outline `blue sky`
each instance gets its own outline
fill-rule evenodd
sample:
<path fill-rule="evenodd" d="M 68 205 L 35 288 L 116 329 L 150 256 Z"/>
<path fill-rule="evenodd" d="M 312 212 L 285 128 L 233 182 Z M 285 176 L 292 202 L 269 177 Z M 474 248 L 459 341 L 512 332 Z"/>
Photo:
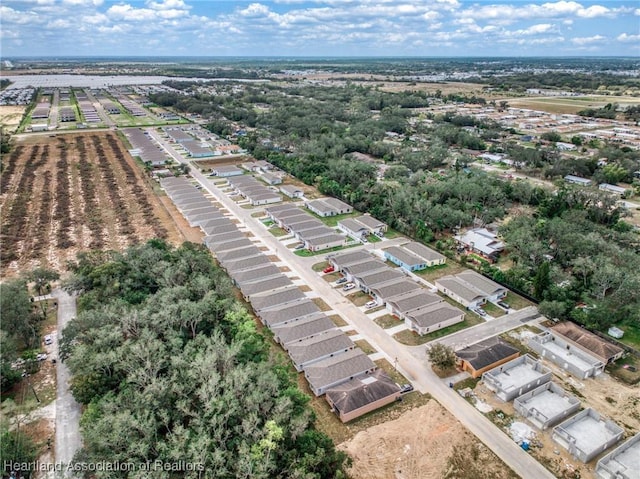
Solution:
<path fill-rule="evenodd" d="M 98 55 L 121 56 L 135 55 L 242 56 L 591 56 L 640 56 L 640 0 L 593 1 L 483 0 L 474 1 L 452 0 L 278 0 L 265 1 L 209 0 L 3 0 L 0 6 L 1 56 L 85 56 Z"/>

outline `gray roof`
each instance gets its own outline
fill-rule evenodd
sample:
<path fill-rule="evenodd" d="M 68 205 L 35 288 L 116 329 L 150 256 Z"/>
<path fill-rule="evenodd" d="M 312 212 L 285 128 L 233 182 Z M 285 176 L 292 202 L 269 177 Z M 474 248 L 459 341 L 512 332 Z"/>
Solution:
<path fill-rule="evenodd" d="M 385 223 L 382 222 L 367 214 L 355 218 L 355 220 L 363 224 L 370 229 L 374 229 L 386 226 Z"/>
<path fill-rule="evenodd" d="M 276 324 L 289 321 L 294 321 L 310 314 L 315 313 L 320 311 L 316 304 L 309 299 L 306 298 L 282 307 L 275 310 L 261 311 L 258 314 L 261 318 L 264 324 L 270 327 Z"/>
<path fill-rule="evenodd" d="M 376 369 L 375 363 L 363 352 L 358 348 L 349 351 L 334 357 L 319 361 L 308 366 L 305 370 L 305 376 L 313 388 L 316 390 L 342 382 L 346 382 L 354 377 L 366 374 L 368 371 Z"/>
<path fill-rule="evenodd" d="M 293 286 L 293 282 L 285 275 L 280 272 L 277 276 L 262 279 L 258 281 L 239 283 L 242 292 L 244 296 L 248 296 L 269 291 L 272 291 L 284 287 Z"/>
<path fill-rule="evenodd" d="M 273 310 L 274 307 L 280 307 L 289 303 L 298 301 L 307 297 L 299 288 L 294 285 L 272 291 L 258 293 L 251 295 L 249 299 L 254 310 L 259 311 Z"/>
<path fill-rule="evenodd" d="M 287 345 L 286 349 L 289 355 L 295 364 L 301 365 L 325 356 L 354 348 L 355 345 L 348 335 L 338 329 L 334 329 L 308 339 Z"/>
<path fill-rule="evenodd" d="M 340 269 L 348 265 L 361 262 L 367 260 L 373 259 L 373 256 L 369 253 L 361 250 L 357 251 L 335 254 L 328 257 L 331 261 L 335 263 Z"/>
<path fill-rule="evenodd" d="M 317 210 L 323 212 L 333 212 L 335 209 L 321 200 L 315 200 L 305 203 L 308 208 Z"/>
<path fill-rule="evenodd" d="M 311 218 L 307 218 L 307 220 L 293 223 L 286 222 L 287 226 L 294 232 L 303 232 L 301 231 L 317 228 L 325 225 L 321 221 Z"/>
<path fill-rule="evenodd" d="M 300 210 L 296 211 L 291 211 L 291 215 L 289 211 L 282 212 L 285 216 L 273 216 L 278 220 L 282 222 L 285 226 L 289 226 L 296 223 L 306 222 L 314 218 Z"/>
<path fill-rule="evenodd" d="M 222 263 L 230 261 L 238 260 L 244 258 L 255 256 L 263 253 L 256 247 L 252 245 L 247 247 L 230 250 L 223 252 L 217 252 L 217 259 Z"/>
<path fill-rule="evenodd" d="M 238 230 L 230 232 L 222 233 L 215 233 L 204 238 L 207 245 L 210 244 L 222 242 L 226 240 L 238 240 L 244 238 L 248 238 L 244 234 Z"/>
<path fill-rule="evenodd" d="M 176 201 L 174 202 L 179 209 L 186 212 L 199 208 L 206 207 L 212 207 L 211 201 L 203 197 L 199 199 L 191 199 L 183 201 Z"/>
<path fill-rule="evenodd" d="M 388 268 L 385 270 L 364 275 L 359 275 L 355 277 L 367 287 L 371 288 L 379 284 L 385 283 L 396 279 L 407 278 L 399 269 L 392 269 Z"/>
<path fill-rule="evenodd" d="M 476 228 L 468 231 L 461 235 L 456 235 L 455 239 L 463 244 L 471 246 L 476 249 L 487 255 L 491 255 L 499 252 L 504 249 L 504 243 L 500 240 L 499 240 L 495 234 L 485 228 Z"/>
<path fill-rule="evenodd" d="M 448 289 L 467 302 L 471 302 L 479 298 L 487 296 L 454 276 L 446 276 L 436 280 L 436 283 Z"/>
<path fill-rule="evenodd" d="M 382 399 L 399 394 L 401 388 L 383 371 L 379 369 L 363 378 L 355 378 L 332 388 L 326 391 L 326 395 L 333 405 L 335 409 L 342 413 L 348 413 L 357 410 Z"/>
<path fill-rule="evenodd" d="M 281 200 L 282 198 L 280 194 L 270 191 L 267 190 L 262 193 L 257 194 L 252 192 L 253 193 L 247 194 L 247 196 L 251 201 L 262 201 L 264 200 L 277 198 L 277 199 Z"/>
<path fill-rule="evenodd" d="M 420 243 L 416 242 L 411 242 L 402 245 L 402 247 L 406 249 L 410 252 L 415 254 L 423 258 L 428 261 L 433 261 L 445 259 L 444 255 L 443 255 L 432 249 L 427 247 Z"/>
<path fill-rule="evenodd" d="M 337 210 L 341 210 L 352 209 L 351 205 L 348 204 L 336 198 L 329 197 L 322 200 L 326 203 L 326 204 L 333 208 Z"/>
<path fill-rule="evenodd" d="M 287 346 L 294 342 L 300 341 L 329 330 L 336 329 L 335 325 L 324 313 L 318 312 L 291 323 L 284 323 L 272 326 L 272 330 L 275 338 L 282 344 Z"/>
<path fill-rule="evenodd" d="M 459 316 L 464 316 L 464 314 L 461 310 L 446 303 L 444 303 L 414 310 L 406 314 L 409 319 L 421 328 L 430 327 Z"/>
<path fill-rule="evenodd" d="M 307 239 L 306 241 L 312 246 L 321 246 L 326 244 L 330 244 L 338 242 L 344 242 L 345 237 L 338 234 L 332 233 L 326 235 Z"/>
<path fill-rule="evenodd" d="M 354 275 L 358 275 L 371 273 L 382 270 L 389 270 L 388 266 L 381 261 L 373 258 L 369 255 L 367 259 L 366 259 L 361 262 L 353 263 L 343 267 L 342 269 L 350 274 Z"/>
<path fill-rule="evenodd" d="M 518 352 L 518 350 L 497 338 L 491 338 L 467 347 L 463 349 L 456 351 L 456 356 L 468 362 L 475 370 L 479 370 L 509 357 Z"/>
<path fill-rule="evenodd" d="M 457 274 L 456 277 L 468 283 L 489 297 L 499 291 L 506 291 L 506 288 L 491 280 L 473 271 L 468 270 Z"/>
<path fill-rule="evenodd" d="M 442 302 L 444 300 L 439 296 L 422 289 L 409 292 L 406 294 L 396 296 L 387 300 L 385 300 L 398 311 L 401 313 L 406 313 L 413 310 Z"/>
<path fill-rule="evenodd" d="M 384 283 L 379 286 L 370 288 L 372 289 L 370 290 L 385 301 L 396 296 L 401 295 L 407 292 L 423 288 L 415 282 L 409 279 L 400 279 L 398 280 L 393 280 L 388 283 Z"/>
<path fill-rule="evenodd" d="M 236 283 L 240 284 L 260 282 L 268 278 L 278 275 L 283 274 L 278 267 L 271 263 L 272 264 L 265 264 L 264 266 L 251 270 L 237 273 L 232 276 Z"/>
<path fill-rule="evenodd" d="M 234 224 L 229 218 L 218 212 L 218 213 L 215 217 L 208 221 L 201 224 L 201 228 L 208 228 L 218 226 L 216 225 Z"/>
<path fill-rule="evenodd" d="M 363 224 L 351 218 L 347 218 L 338 222 L 338 225 L 341 225 L 345 228 L 352 232 L 356 233 L 361 231 L 368 232 L 369 228 Z"/>
<path fill-rule="evenodd" d="M 304 191 L 300 188 L 299 188 L 294 185 L 281 185 L 280 188 L 281 191 L 286 192 L 290 194 L 294 194 L 298 192 L 302 192 Z"/>
<path fill-rule="evenodd" d="M 237 225 L 228 220 L 224 222 L 220 222 L 218 225 L 206 227 L 202 227 L 201 223 L 201 228 L 204 232 L 204 233 L 208 235 L 238 231 Z"/>
<path fill-rule="evenodd" d="M 255 269 L 259 266 L 270 263 L 271 262 L 268 257 L 263 254 L 249 258 L 247 258 L 225 264 L 225 268 L 229 273 L 233 273 L 237 271 L 242 271 L 248 269 Z"/>
<path fill-rule="evenodd" d="M 208 245 L 211 250 L 217 253 L 220 253 L 250 246 L 255 246 L 253 242 L 247 238 L 240 239 L 228 239 L 220 241 L 211 241 Z"/>
<path fill-rule="evenodd" d="M 301 211 L 303 211 L 299 208 L 291 204 L 285 204 L 281 205 L 271 206 L 267 208 L 265 208 L 265 212 L 270 213 L 274 213 L 282 211 L 291 209 L 295 209 Z"/>
<path fill-rule="evenodd" d="M 384 252 L 400 261 L 401 262 L 410 266 L 417 265 L 425 263 L 425 259 L 412 253 L 409 251 L 397 246 L 394 246 L 384 249 Z"/>
<path fill-rule="evenodd" d="M 213 168 L 212 171 L 219 174 L 222 173 L 228 173 L 240 171 L 240 172 L 244 173 L 244 172 L 240 167 L 233 165 L 221 165 Z"/>
<path fill-rule="evenodd" d="M 332 234 L 336 231 L 326 226 L 318 226 L 320 227 L 304 230 L 297 235 L 303 240 L 313 238 L 321 236 L 325 236 L 328 234 Z"/>

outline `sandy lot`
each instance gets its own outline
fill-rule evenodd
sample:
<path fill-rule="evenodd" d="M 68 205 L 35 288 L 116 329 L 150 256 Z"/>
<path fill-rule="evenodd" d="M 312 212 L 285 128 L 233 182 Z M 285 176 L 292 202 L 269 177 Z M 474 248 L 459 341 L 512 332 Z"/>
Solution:
<path fill-rule="evenodd" d="M 0 105 L 0 125 L 6 128 L 9 133 L 14 133 L 19 125 L 26 109 L 26 106 Z"/>
<path fill-rule="evenodd" d="M 41 265 L 64 271 L 67 260 L 72 260 L 79 251 L 91 249 L 119 249 L 154 238 L 164 238 L 173 243 L 183 242 L 184 237 L 171 215 L 171 205 L 163 205 L 153 192 L 151 181 L 128 153 L 114 132 L 87 132 L 78 134 L 52 135 L 34 135 L 18 140 L 12 152 L 6 156 L 0 189 L 1 222 L 3 241 L 0 257 L 4 277 Z"/>
<path fill-rule="evenodd" d="M 408 411 L 399 418 L 370 428 L 360 432 L 352 439 L 340 445 L 354 460 L 349 472 L 352 479 L 398 479 L 485 478 L 500 479 L 517 477 L 494 455 L 441 406 L 434 399 L 425 405 Z"/>

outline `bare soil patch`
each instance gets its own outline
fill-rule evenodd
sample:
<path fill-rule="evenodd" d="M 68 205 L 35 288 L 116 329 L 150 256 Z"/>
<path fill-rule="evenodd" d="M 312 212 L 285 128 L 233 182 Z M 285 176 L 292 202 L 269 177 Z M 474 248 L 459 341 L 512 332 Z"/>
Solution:
<path fill-rule="evenodd" d="M 0 108 L 0 125 L 6 128 L 9 133 L 14 133 L 17 129 L 20 124 L 26 108 L 25 106 L 3 105 Z"/>
<path fill-rule="evenodd" d="M 440 478 L 513 478 L 518 477 L 467 430 L 449 413 L 434 400 L 429 400 L 425 405 L 411 409 L 398 418 L 379 424 L 357 433 L 353 439 L 340 445 L 354 460 L 349 473 L 352 479 L 383 479 L 396 478 L 409 479 Z"/>
<path fill-rule="evenodd" d="M 0 206 L 3 212 L 1 223 L 3 240 L 0 262 L 6 276 L 38 266 L 45 266 L 64 271 L 67 261 L 73 259 L 79 251 L 91 249 L 110 249 L 119 250 L 152 238 L 163 238 L 173 243 L 181 242 L 184 238 L 177 227 L 167 205 L 163 204 L 154 193 L 150 181 L 137 166 L 115 133 L 107 131 L 50 136 L 38 135 L 19 140 L 11 153 L 7 155 L 0 188 Z"/>

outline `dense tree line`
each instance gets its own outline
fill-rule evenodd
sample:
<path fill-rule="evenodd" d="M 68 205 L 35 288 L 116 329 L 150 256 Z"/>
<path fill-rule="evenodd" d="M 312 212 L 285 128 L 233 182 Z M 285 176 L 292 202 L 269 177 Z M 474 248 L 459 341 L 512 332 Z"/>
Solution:
<path fill-rule="evenodd" d="M 296 386 L 295 378 L 281 356 L 271 352 L 267 341 L 256 329 L 256 322 L 234 298 L 229 278 L 215 265 L 205 247 L 187 243 L 176 250 L 161 241 L 154 240 L 121 253 L 109 252 L 81 253 L 72 268 L 74 274 L 68 285 L 69 289 L 79 293 L 80 314 L 65 329 L 61 353 L 73 374 L 72 389 L 74 397 L 86 407 L 81 422 L 84 444 L 77 457 L 83 461 L 187 463 L 201 465 L 204 471 L 155 471 L 153 477 L 332 478 L 343 477 L 342 468 L 347 456 L 337 451 L 329 438 L 312 427 L 313 416 L 307 405 L 308 399 Z M 126 473 L 97 473 L 96 477 L 134 477 Z"/>

